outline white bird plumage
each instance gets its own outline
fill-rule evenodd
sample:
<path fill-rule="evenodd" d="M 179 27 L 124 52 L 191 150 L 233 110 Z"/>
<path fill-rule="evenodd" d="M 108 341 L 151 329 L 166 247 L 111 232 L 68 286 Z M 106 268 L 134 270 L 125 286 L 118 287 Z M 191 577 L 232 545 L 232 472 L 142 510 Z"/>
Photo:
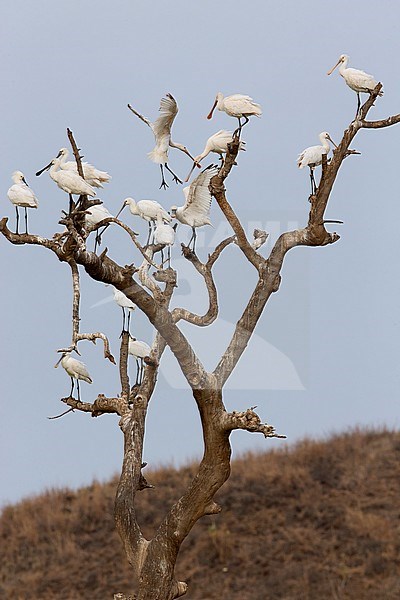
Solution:
<path fill-rule="evenodd" d="M 82 162 L 82 167 L 85 181 L 91 186 L 99 188 L 103 188 L 103 183 L 108 183 L 112 177 L 107 172 L 99 170 L 92 165 L 86 162 Z M 69 154 L 68 148 L 61 148 L 57 156 L 60 160 L 60 169 L 78 173 L 77 163 L 74 161 L 67 161 Z"/>
<path fill-rule="evenodd" d="M 336 148 L 336 145 L 331 138 L 328 132 L 323 132 L 319 134 L 319 138 L 322 144 L 313 146 L 307 148 L 300 153 L 297 159 L 297 166 L 301 169 L 307 166 L 310 168 L 311 190 L 311 194 L 316 193 L 316 185 L 314 177 L 314 171 L 315 167 L 321 165 L 323 155 L 327 155 L 330 150 L 329 140 Z"/>
<path fill-rule="evenodd" d="M 168 247 L 167 259 L 169 267 L 171 266 L 171 247 L 175 241 L 175 229 L 168 224 L 164 223 L 162 215 L 158 212 L 156 222 L 156 226 L 154 232 L 154 242 L 157 244 L 161 244 Z M 161 251 L 161 255 L 162 267 L 164 263 L 163 248 Z"/>
<path fill-rule="evenodd" d="M 126 318 L 125 311 L 128 310 L 127 327 L 128 332 L 129 330 L 130 316 L 132 311 L 135 310 L 136 306 L 134 302 L 129 299 L 123 292 L 119 290 L 114 286 L 112 285 L 114 300 L 117 305 L 121 307 L 123 315 L 123 326 L 122 331 L 125 331 L 125 322 Z"/>
<path fill-rule="evenodd" d="M 101 204 L 95 205 L 89 208 L 85 211 L 85 225 L 86 229 L 90 230 L 94 228 L 99 223 L 103 220 L 112 216 L 111 214 L 105 206 Z"/>
<path fill-rule="evenodd" d="M 358 114 L 361 103 L 359 93 L 371 93 L 378 84 L 373 76 L 361 70 L 352 68 L 346 68 L 349 60 L 349 56 L 343 53 L 333 68 L 326 74 L 329 75 L 339 66 L 339 73 L 344 79 L 346 83 L 351 89 L 357 93 L 358 103 L 356 117 Z M 379 91 L 379 96 L 383 95 L 383 91 Z"/>
<path fill-rule="evenodd" d="M 234 134 L 241 131 L 243 126 L 248 123 L 250 116 L 261 116 L 262 112 L 262 108 L 260 104 L 255 103 L 250 96 L 240 94 L 236 94 L 224 97 L 222 92 L 218 92 L 213 106 L 206 119 L 211 119 L 215 108 L 221 111 L 223 111 L 230 116 L 237 117 L 239 125 Z M 242 125 L 241 118 L 246 119 Z"/>
<path fill-rule="evenodd" d="M 194 162 L 192 168 L 189 173 L 185 181 L 186 182 L 188 181 L 196 165 L 201 167 L 200 162 L 211 152 L 219 154 L 221 161 L 222 159 L 222 155 L 226 153 L 228 144 L 232 142 L 233 134 L 232 132 L 224 130 L 220 130 L 208 138 L 203 152 L 194 158 Z M 241 141 L 238 149 L 243 151 L 246 149 L 244 147 L 246 142 Z"/>
<path fill-rule="evenodd" d="M 94 197 L 96 193 L 92 186 L 87 183 L 78 173 L 71 170 L 63 170 L 60 168 L 61 164 L 60 158 L 54 158 L 48 165 L 36 173 L 37 176 L 46 170 L 49 170 L 49 174 L 50 176 L 60 189 L 70 194 L 81 195 L 86 195 Z"/>
<path fill-rule="evenodd" d="M 142 382 L 144 366 L 143 361 L 144 358 L 150 355 L 151 349 L 149 345 L 146 342 L 138 340 L 130 335 L 128 346 L 128 353 L 135 357 L 137 365 L 136 384 L 137 386 Z M 140 361 L 140 366 L 138 365 Z"/>
<path fill-rule="evenodd" d="M 157 201 L 144 199 L 136 202 L 133 198 L 129 197 L 124 200 L 122 207 L 116 216 L 116 219 L 127 205 L 132 215 L 138 216 L 147 221 L 149 225 L 149 232 L 146 244 L 150 243 L 150 238 L 152 231 L 152 227 L 155 223 L 158 215 L 160 214 L 163 220 L 167 222 L 171 222 L 171 217 L 168 213 Z"/>
<path fill-rule="evenodd" d="M 12 180 L 14 183 L 8 190 L 7 195 L 9 199 L 16 208 L 16 232 L 18 235 L 19 217 L 19 207 L 23 207 L 25 210 L 25 219 L 26 233 L 28 233 L 28 225 L 27 208 L 38 208 L 38 201 L 32 189 L 28 185 L 25 179 L 24 174 L 20 171 L 15 171 L 12 175 Z"/>
<path fill-rule="evenodd" d="M 195 247 L 196 233 L 196 228 L 206 225 L 212 225 L 209 217 L 212 198 L 209 186 L 211 178 L 218 173 L 218 167 L 212 165 L 205 169 L 195 178 L 191 184 L 183 189 L 186 201 L 183 207 L 171 206 L 171 215 L 183 224 L 189 225 L 192 229 L 192 236 L 189 243 L 193 240 L 193 252 Z"/>
<path fill-rule="evenodd" d="M 168 153 L 169 147 L 177 148 L 189 156 L 193 161 L 193 158 L 185 146 L 179 143 L 173 142 L 171 136 L 171 130 L 173 122 L 178 112 L 178 106 L 176 101 L 172 95 L 168 93 L 165 98 L 161 98 L 159 110 L 161 114 L 154 123 L 139 113 L 128 103 L 128 108 L 139 118 L 150 127 L 153 132 L 155 138 L 156 144 L 154 148 L 148 155 L 151 160 L 160 165 L 162 180 L 160 187 L 167 188 L 168 186 L 165 180 L 163 168 L 165 167 L 173 176 L 173 180 L 177 183 L 183 183 L 168 166 Z"/>
<path fill-rule="evenodd" d="M 60 360 L 56 363 L 55 367 L 57 367 L 60 363 L 70 377 L 72 385 L 70 395 L 71 397 L 73 392 L 74 386 L 74 380 L 78 381 L 77 382 L 78 400 L 80 400 L 80 395 L 79 380 L 82 380 L 90 384 L 93 382 L 88 371 L 84 363 L 70 356 L 70 352 L 63 352 Z"/>
<path fill-rule="evenodd" d="M 105 219 L 113 216 L 103 204 L 98 204 L 86 209 L 85 214 L 85 227 L 89 234 L 101 221 Z M 109 222 L 100 230 L 102 231 L 97 230 L 95 239 L 94 252 L 96 252 L 97 246 L 101 244 L 101 239 L 102 235 L 109 225 Z"/>

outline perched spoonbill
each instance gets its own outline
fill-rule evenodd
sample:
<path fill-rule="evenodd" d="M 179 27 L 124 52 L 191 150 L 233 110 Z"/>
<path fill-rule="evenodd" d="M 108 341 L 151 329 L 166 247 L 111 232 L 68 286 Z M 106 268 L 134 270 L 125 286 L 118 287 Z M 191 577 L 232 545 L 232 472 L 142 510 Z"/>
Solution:
<path fill-rule="evenodd" d="M 38 201 L 32 189 L 30 189 L 24 177 L 24 174 L 20 171 L 15 171 L 12 175 L 12 180 L 14 183 L 8 190 L 7 195 L 9 199 L 15 207 L 16 211 L 16 234 L 19 234 L 19 207 L 23 207 L 25 212 L 25 225 L 26 233 L 28 233 L 28 225 L 27 208 L 38 208 Z"/>
<path fill-rule="evenodd" d="M 79 380 L 82 380 L 90 384 L 93 382 L 86 367 L 84 363 L 70 356 L 71 352 L 63 352 L 61 357 L 54 367 L 57 368 L 60 363 L 70 377 L 71 379 L 71 387 L 70 396 L 71 398 L 74 388 L 75 380 L 77 381 L 78 401 L 80 401 L 80 393 Z"/>
<path fill-rule="evenodd" d="M 183 224 L 189 225 L 192 229 L 192 236 L 188 244 L 189 245 L 193 239 L 193 252 L 195 251 L 196 233 L 196 228 L 206 225 L 212 225 L 209 216 L 212 198 L 209 186 L 211 178 L 218 173 L 218 167 L 211 165 L 205 169 L 195 178 L 191 184 L 183 189 L 186 201 L 184 206 L 181 207 L 171 206 L 171 216 L 179 221 Z"/>
<path fill-rule="evenodd" d="M 231 95 L 224 98 L 222 93 L 218 92 L 213 106 L 206 119 L 211 119 L 215 108 L 221 111 L 223 111 L 230 116 L 237 117 L 240 126 L 235 130 L 234 135 L 241 132 L 242 127 L 248 123 L 250 115 L 260 116 L 262 113 L 261 105 L 254 102 L 252 98 L 246 95 L 238 94 Z M 241 118 L 245 119 L 244 123 L 241 122 Z"/>
<path fill-rule="evenodd" d="M 168 151 L 169 147 L 177 148 L 189 156 L 193 161 L 193 158 L 185 146 L 179 143 L 173 142 L 171 138 L 171 130 L 173 122 L 179 110 L 176 101 L 171 94 L 167 93 L 165 98 L 161 98 L 159 110 L 161 114 L 154 123 L 136 111 L 128 103 L 128 108 L 139 118 L 151 128 L 155 137 L 156 145 L 152 151 L 147 155 L 151 160 L 160 165 L 162 180 L 160 187 L 165 189 L 169 187 L 165 181 L 163 168 L 165 167 L 173 176 L 173 180 L 177 183 L 183 183 L 173 172 L 168 165 Z"/>
<path fill-rule="evenodd" d="M 112 216 L 108 209 L 102 204 L 98 204 L 100 205 L 95 205 L 89 208 L 85 211 L 85 227 L 88 232 L 92 231 L 101 221 Z M 101 244 L 101 237 L 103 233 L 109 224 L 106 224 L 100 233 L 97 229 L 95 240 L 94 252 L 96 252 L 97 246 Z"/>
<path fill-rule="evenodd" d="M 141 385 L 143 377 L 144 367 L 143 359 L 149 355 L 151 351 L 150 347 L 147 343 L 138 340 L 134 337 L 130 336 L 128 347 L 128 353 L 135 357 L 137 366 L 136 385 Z"/>
<path fill-rule="evenodd" d="M 154 232 L 154 242 L 157 244 L 162 244 L 167 247 L 167 256 L 168 266 L 171 267 L 171 247 L 175 241 L 175 231 L 177 224 L 172 228 L 169 224 L 165 224 L 162 216 L 159 212 L 156 219 L 157 223 Z M 161 249 L 161 255 L 162 267 L 164 264 L 163 249 Z"/>
<path fill-rule="evenodd" d="M 307 166 L 310 168 L 311 194 L 315 194 L 317 189 L 317 188 L 314 176 L 314 171 L 315 167 L 321 165 L 323 155 L 327 155 L 330 150 L 329 140 L 335 147 L 337 147 L 331 138 L 328 132 L 322 132 L 319 136 L 322 145 L 311 146 L 305 149 L 297 158 L 297 166 L 301 169 Z"/>
<path fill-rule="evenodd" d="M 204 148 L 203 152 L 194 158 L 194 162 L 192 168 L 190 172 L 185 180 L 185 182 L 189 181 L 191 175 L 196 165 L 200 167 L 200 161 L 206 157 L 211 151 L 220 155 L 220 160 L 223 160 L 223 154 L 227 152 L 227 147 L 230 142 L 232 142 L 233 134 L 231 131 L 221 130 L 209 137 Z M 245 150 L 244 146 L 246 142 L 241 141 L 239 146 L 239 150 Z"/>
<path fill-rule="evenodd" d="M 149 244 L 152 231 L 152 227 L 156 220 L 159 213 L 164 221 L 171 222 L 171 217 L 165 209 L 157 202 L 153 200 L 141 200 L 137 202 L 132 198 L 129 197 L 124 200 L 122 207 L 115 217 L 117 218 L 125 207 L 129 206 L 131 214 L 139 216 L 148 222 L 149 227 L 149 231 L 146 245 Z"/>
<path fill-rule="evenodd" d="M 269 236 L 269 233 L 263 230 L 255 229 L 254 230 L 253 234 L 254 240 L 252 244 L 251 243 L 253 250 L 257 250 L 265 243 Z"/>
<path fill-rule="evenodd" d="M 124 293 L 113 286 L 111 286 L 113 290 L 114 300 L 122 309 L 123 317 L 123 325 L 122 332 L 126 331 L 125 326 L 126 317 L 125 310 L 129 311 L 128 312 L 127 321 L 127 331 L 129 331 L 130 319 L 131 312 L 136 309 L 136 304 L 129 299 Z"/>
<path fill-rule="evenodd" d="M 360 93 L 371 93 L 378 83 L 372 75 L 368 74 L 361 70 L 352 68 L 347 68 L 349 57 L 348 55 L 342 54 L 334 67 L 326 73 L 329 75 L 339 66 L 339 73 L 344 79 L 346 83 L 351 89 L 357 93 L 358 100 L 356 118 L 358 114 L 361 106 Z M 383 96 L 383 91 L 379 91 L 379 96 Z"/>
<path fill-rule="evenodd" d="M 86 162 L 82 162 L 82 165 L 85 181 L 90 185 L 97 188 L 103 188 L 103 183 L 109 183 L 111 176 L 106 172 L 99 170 L 92 165 Z M 77 163 L 74 161 L 67 161 L 69 154 L 68 148 L 61 148 L 57 156 L 60 160 L 60 169 L 78 173 Z"/>
<path fill-rule="evenodd" d="M 70 213 L 72 208 L 72 194 L 81 195 L 85 195 L 94 197 L 96 194 L 95 190 L 77 173 L 73 171 L 60 169 L 61 161 L 59 158 L 55 158 L 46 166 L 37 172 L 35 176 L 40 176 L 45 170 L 49 170 L 49 174 L 58 187 L 69 194 L 70 202 Z"/>

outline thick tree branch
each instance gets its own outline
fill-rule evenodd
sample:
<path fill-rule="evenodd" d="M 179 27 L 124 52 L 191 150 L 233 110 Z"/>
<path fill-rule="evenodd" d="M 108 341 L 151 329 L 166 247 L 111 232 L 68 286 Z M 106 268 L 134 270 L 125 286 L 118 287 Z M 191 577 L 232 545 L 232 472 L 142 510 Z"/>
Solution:
<path fill-rule="evenodd" d="M 9 242 L 16 245 L 22 245 L 26 244 L 33 245 L 39 245 L 51 250 L 60 258 L 63 257 L 63 252 L 57 240 L 44 238 L 40 236 L 32 234 L 24 234 L 26 233 L 17 234 L 10 231 L 7 226 L 8 217 L 3 217 L 0 222 L 0 231 Z"/>
<path fill-rule="evenodd" d="M 236 236 L 230 236 L 219 243 L 214 250 L 208 257 L 207 264 L 206 262 L 206 267 L 210 269 L 212 268 L 216 261 L 220 256 L 222 252 L 228 245 L 232 243 L 236 240 Z"/>
<path fill-rule="evenodd" d="M 115 364 L 115 360 L 110 351 L 109 341 L 106 335 L 100 332 L 86 333 L 79 333 L 80 325 L 80 282 L 78 266 L 73 259 L 69 259 L 68 263 L 71 269 L 73 288 L 72 326 L 73 327 L 71 349 L 77 349 L 77 345 L 79 341 L 86 340 L 90 341 L 95 344 L 97 339 L 102 339 L 104 346 L 104 357 L 114 364 Z"/>
<path fill-rule="evenodd" d="M 400 122 L 400 113 L 389 117 L 385 119 L 373 121 L 368 121 L 362 120 L 361 123 L 361 127 L 364 128 L 373 128 L 375 129 L 387 127 L 396 124 Z"/>
<path fill-rule="evenodd" d="M 122 416 L 129 411 L 127 402 L 120 398 L 112 398 L 106 397 L 100 393 L 93 403 L 82 402 L 72 397 L 61 398 L 60 400 L 75 410 L 90 413 L 93 417 L 97 417 L 103 414 L 112 413 Z"/>
<path fill-rule="evenodd" d="M 255 406 L 242 412 L 233 411 L 232 413 L 225 413 L 223 417 L 223 425 L 227 430 L 231 431 L 240 429 L 248 431 L 252 433 L 262 433 L 265 438 L 286 438 L 286 435 L 277 434 L 274 427 L 266 423 L 262 423 L 260 418 L 254 411 Z"/>
<path fill-rule="evenodd" d="M 180 307 L 175 308 L 172 312 L 172 316 L 175 322 L 183 320 L 200 327 L 208 326 L 214 322 L 218 315 L 219 309 L 217 291 L 212 273 L 212 268 L 224 249 L 237 238 L 233 235 L 219 243 L 204 265 L 193 251 L 182 243 L 182 252 L 184 257 L 191 262 L 198 272 L 203 276 L 207 289 L 209 300 L 209 307 L 206 313 L 201 316 L 194 313 L 184 308 Z"/>
<path fill-rule="evenodd" d="M 239 151 L 240 141 L 238 137 L 234 137 L 232 143 L 228 144 L 228 148 L 224 162 L 218 174 L 211 179 L 209 188 L 211 192 L 236 235 L 238 245 L 246 257 L 255 267 L 258 271 L 264 260 L 252 247 L 247 238 L 244 230 L 240 222 L 233 209 L 226 198 L 224 183 L 232 168 L 235 163 L 235 160 Z"/>
<path fill-rule="evenodd" d="M 123 331 L 121 335 L 120 356 L 119 367 L 121 387 L 122 389 L 122 397 L 129 403 L 130 392 L 130 388 L 128 370 L 128 359 L 129 337 L 129 332 Z"/>
<path fill-rule="evenodd" d="M 95 344 L 97 339 L 101 339 L 103 341 L 104 353 L 104 358 L 109 360 L 114 364 L 116 364 L 114 356 L 111 354 L 110 349 L 109 341 L 106 335 L 100 332 L 94 332 L 92 333 L 79 333 L 76 337 L 76 341 L 78 342 L 82 340 L 86 340 L 90 341 Z"/>

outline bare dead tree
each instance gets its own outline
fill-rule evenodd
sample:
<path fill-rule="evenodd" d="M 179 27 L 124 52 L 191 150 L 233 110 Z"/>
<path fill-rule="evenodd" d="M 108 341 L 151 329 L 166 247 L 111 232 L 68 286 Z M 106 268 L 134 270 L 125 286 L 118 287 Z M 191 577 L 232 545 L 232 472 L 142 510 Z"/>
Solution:
<path fill-rule="evenodd" d="M 142 247 L 133 231 L 118 219 L 108 218 L 97 224 L 98 229 L 111 221 L 125 231 L 141 254 L 141 265 L 120 265 L 108 257 L 106 249 L 100 256 L 86 249 L 87 234 L 83 226 L 85 210 L 98 202 L 81 197 L 62 221 L 66 230 L 50 239 L 31 234 L 14 234 L 7 226 L 7 217 L 0 220 L 0 231 L 10 243 L 39 245 L 53 252 L 60 261 L 70 264 L 73 286 L 72 337 L 70 349 L 75 349 L 82 340 L 103 340 L 105 357 L 113 361 L 107 338 L 101 333 L 82 334 L 79 330 L 79 265 L 93 280 L 111 284 L 126 294 L 146 316 L 157 332 L 144 372 L 142 384 L 130 387 L 127 368 L 128 350 L 128 333 L 122 334 L 119 365 L 121 390 L 112 398 L 99 394 L 92 403 L 80 402 L 73 397 L 61 398 L 68 407 L 98 416 L 111 412 L 120 416 L 119 424 L 124 437 L 124 459 L 115 501 L 115 521 L 137 584 L 135 600 L 172 600 L 186 594 L 187 584 L 174 578 L 174 568 L 181 544 L 199 518 L 219 513 L 222 509 L 214 500 L 215 494 L 229 477 L 231 452 L 230 437 L 232 431 L 240 429 L 270 437 L 284 437 L 277 434 L 273 426 L 262 422 L 253 407 L 241 412 L 226 410 L 222 396 L 224 385 L 236 366 L 250 339 L 269 299 L 280 287 L 282 266 L 287 252 L 298 246 L 323 246 L 337 242 L 340 235 L 326 231 L 324 216 L 333 186 L 344 159 L 355 152 L 350 146 L 357 133 L 364 128 L 377 129 L 394 125 L 400 121 L 400 114 L 378 121 L 366 121 L 366 117 L 383 87 L 379 83 L 346 130 L 330 162 L 323 160 L 321 180 L 315 194 L 311 196 L 308 222 L 303 228 L 283 233 L 276 241 L 267 258 L 255 250 L 227 197 L 225 183 L 238 157 L 240 139 L 234 136 L 219 172 L 211 180 L 210 191 L 233 230 L 234 235 L 220 242 L 204 263 L 190 248 L 182 245 L 183 255 L 203 278 L 209 301 L 208 310 L 201 316 L 181 307 L 170 309 L 170 304 L 177 282 L 176 270 L 159 268 L 154 258 L 159 246 Z M 143 476 L 143 443 L 147 409 L 155 388 L 160 361 L 167 345 L 171 349 L 190 388 L 201 418 L 204 443 L 204 454 L 193 479 L 185 492 L 168 511 L 151 541 L 143 536 L 135 511 L 136 492 L 152 487 Z M 237 244 L 249 264 L 257 271 L 258 279 L 246 307 L 237 322 L 232 338 L 213 372 L 207 372 L 177 324 L 182 320 L 201 327 L 209 326 L 218 316 L 218 290 L 214 280 L 213 266 L 232 243 Z M 67 131 L 82 176 L 80 157 L 72 133 Z M 115 594 L 115 598 L 127 598 L 122 594 Z"/>

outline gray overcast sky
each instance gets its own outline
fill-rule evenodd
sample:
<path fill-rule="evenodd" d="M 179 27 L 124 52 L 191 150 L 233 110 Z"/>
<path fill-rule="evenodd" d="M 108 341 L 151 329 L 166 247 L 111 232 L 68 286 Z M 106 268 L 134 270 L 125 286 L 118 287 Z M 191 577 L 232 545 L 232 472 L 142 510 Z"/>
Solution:
<path fill-rule="evenodd" d="M 159 190 L 159 170 L 145 155 L 154 146 L 150 130 L 126 110 L 127 101 L 150 118 L 156 118 L 160 97 L 171 91 L 181 107 L 174 127 L 174 137 L 197 155 L 211 133 L 236 126 L 234 121 L 219 111 L 210 122 L 205 119 L 217 91 L 249 94 L 264 107 L 262 119 L 253 119 L 243 132 L 248 147 L 227 184 L 229 198 L 248 229 L 257 224 L 269 228 L 272 243 L 284 228 L 305 225 L 308 208 L 308 172 L 296 170 L 295 158 L 303 148 L 318 143 L 317 134 L 326 129 L 336 141 L 355 114 L 356 97 L 336 72 L 329 78 L 325 74 L 343 52 L 350 54 L 350 66 L 366 70 L 384 83 L 385 94 L 369 115 L 377 119 L 400 112 L 398 8 L 394 2 L 253 1 L 243 11 L 243 2 L 76 1 L 66 3 L 3 1 L 0 37 L 3 72 L 1 103 L 1 214 L 9 216 L 14 227 L 14 211 L 6 196 L 14 169 L 22 170 L 39 199 L 39 210 L 30 212 L 30 230 L 48 236 L 61 229 L 57 222 L 68 200 L 47 175 L 33 176 L 67 143 L 66 126 L 71 128 L 88 161 L 112 173 L 113 180 L 99 195 L 111 212 L 116 212 L 126 196 L 155 199 L 167 206 L 184 203 L 181 188 L 172 183 L 166 192 Z M 293 250 L 286 259 L 281 288 L 269 303 L 255 336 L 226 390 L 227 408 L 240 410 L 256 404 L 261 416 L 294 441 L 305 435 L 320 436 L 357 425 L 398 427 L 399 350 L 398 183 L 398 143 L 400 127 L 359 133 L 354 145 L 363 155 L 347 158 L 335 185 L 327 217 L 344 220 L 339 243 L 326 248 Z M 69 392 L 69 380 L 62 369 L 54 370 L 55 350 L 69 343 L 71 293 L 68 267 L 42 248 L 12 246 L 0 238 L 1 282 L 1 502 L 13 501 L 48 487 L 89 483 L 93 478 L 106 479 L 120 468 L 123 441 L 115 417 L 95 419 L 74 413 L 54 422 L 45 418 L 64 409 L 58 399 Z M 182 462 L 201 455 L 202 443 L 198 416 L 172 357 L 166 354 L 147 424 L 145 459 L 152 465 Z M 221 289 L 221 321 L 200 332 L 184 327 L 205 365 L 211 368 L 226 343 L 254 282 L 254 276 L 233 247 L 216 268 Z M 105 330 L 117 354 L 121 311 L 109 299 L 109 289 L 83 278 L 82 330 Z M 118 392 L 117 370 L 101 358 L 101 348 L 87 345 L 80 348 L 95 384 L 81 386 L 84 399 Z M 176 302 L 201 311 L 207 303 L 200 285 L 175 248 L 172 255 L 181 274 Z M 108 231 L 104 240 L 114 258 L 125 263 L 136 259 L 121 232 Z M 232 437 L 234 451 L 281 446 L 282 442 L 236 432 Z M 214 229 L 204 232 L 200 257 L 228 231 L 215 205 L 212 210 Z M 153 334 L 143 315 L 134 315 L 133 328 L 138 337 L 150 341 Z M 171 151 L 169 164 L 184 177 L 191 166 L 189 158 Z M 143 227 L 127 212 L 124 218 L 144 233 Z M 240 266 L 243 277 L 240 287 L 237 275 Z"/>

